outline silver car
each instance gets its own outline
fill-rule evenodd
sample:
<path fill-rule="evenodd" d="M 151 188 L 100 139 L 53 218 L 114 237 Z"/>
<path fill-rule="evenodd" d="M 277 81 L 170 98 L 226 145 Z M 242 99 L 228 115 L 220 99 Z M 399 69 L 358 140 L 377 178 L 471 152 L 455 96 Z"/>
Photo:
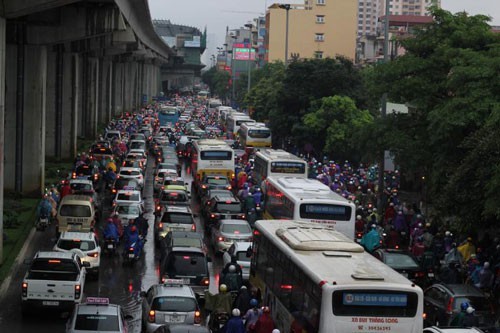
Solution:
<path fill-rule="evenodd" d="M 251 227 L 248 222 L 244 220 L 230 219 L 222 219 L 212 227 L 212 244 L 216 253 L 224 252 L 228 250 L 231 245 L 235 242 L 252 242 L 252 238 L 253 236 Z"/>
<path fill-rule="evenodd" d="M 165 324 L 201 324 L 201 315 L 199 306 L 197 302 L 196 296 L 191 287 L 185 284 L 182 279 L 167 279 L 165 283 L 154 285 L 146 292 L 141 292 L 142 300 L 142 317 L 143 325 L 146 333 L 153 333 L 156 329 Z"/>

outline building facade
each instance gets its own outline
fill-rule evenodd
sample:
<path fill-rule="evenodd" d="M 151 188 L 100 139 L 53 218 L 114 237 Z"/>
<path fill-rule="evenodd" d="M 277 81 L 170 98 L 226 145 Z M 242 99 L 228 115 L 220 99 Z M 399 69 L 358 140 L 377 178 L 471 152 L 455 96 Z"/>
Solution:
<path fill-rule="evenodd" d="M 350 0 L 304 0 L 304 4 L 291 5 L 289 10 L 284 9 L 278 4 L 274 4 L 269 7 L 266 14 L 266 36 L 264 42 L 266 53 L 267 61 L 272 62 L 278 60 L 284 61 L 285 59 L 287 21 L 286 17 L 288 12 L 288 60 L 295 58 L 320 58 L 333 57 L 340 55 L 354 60 L 356 49 L 356 38 L 357 22 L 356 18 L 357 8 L 357 2 Z"/>
<path fill-rule="evenodd" d="M 179 90 L 194 86 L 201 76 L 201 69 L 206 66 L 201 62 L 201 57 L 206 47 L 206 31 L 202 33 L 198 28 L 187 26 L 174 24 L 167 20 L 153 20 L 153 26 L 156 32 L 175 53 L 172 62 L 161 67 L 162 71 L 161 73 L 163 86 L 162 88 L 164 92 L 175 90 Z"/>

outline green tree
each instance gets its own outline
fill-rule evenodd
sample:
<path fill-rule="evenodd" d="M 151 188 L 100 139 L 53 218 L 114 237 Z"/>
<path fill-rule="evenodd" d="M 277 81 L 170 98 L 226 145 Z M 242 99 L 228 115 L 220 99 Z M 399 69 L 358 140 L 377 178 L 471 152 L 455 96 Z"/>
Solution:
<path fill-rule="evenodd" d="M 459 217 L 464 224 L 485 220 L 493 214 L 484 195 L 495 181 L 496 165 L 479 165 L 473 161 L 488 155 L 495 161 L 495 136 L 490 132 L 495 128 L 490 118 L 500 112 L 500 46 L 500 36 L 492 32 L 486 16 L 469 16 L 465 13 L 454 14 L 435 8 L 431 11 L 435 22 L 424 29 L 417 31 L 414 37 L 400 41 L 408 53 L 390 62 L 365 71 L 369 96 L 380 96 L 386 91 L 392 101 L 410 104 L 411 110 L 409 115 L 392 116 L 374 123 L 380 126 L 378 130 L 362 134 L 366 142 L 376 142 L 381 128 L 391 134 L 382 135 L 378 148 L 386 147 L 395 152 L 405 171 L 425 175 L 429 186 L 428 193 L 442 214 L 455 214 L 459 211 Z M 476 145 L 486 139 L 488 148 L 481 148 Z M 459 195 L 467 196 L 468 202 L 457 200 Z M 465 214 L 466 210 L 476 213 Z M 478 167 L 482 171 L 475 174 Z"/>
<path fill-rule="evenodd" d="M 355 103 L 351 98 L 343 96 L 331 96 L 329 97 L 324 97 L 312 103 L 312 111 L 304 116 L 304 122 L 306 133 L 309 137 L 310 142 L 321 151 L 337 158 L 353 158 L 356 154 L 356 147 L 353 140 L 355 133 L 359 131 L 361 127 L 366 126 L 373 122 L 373 116 L 366 110 L 361 110 L 356 107 Z"/>
<path fill-rule="evenodd" d="M 224 99 L 228 97 L 229 95 L 230 87 L 229 82 L 230 84 L 230 74 L 226 71 L 217 70 L 214 75 L 213 78 L 213 88 L 212 93 L 214 93 L 220 98 Z"/>

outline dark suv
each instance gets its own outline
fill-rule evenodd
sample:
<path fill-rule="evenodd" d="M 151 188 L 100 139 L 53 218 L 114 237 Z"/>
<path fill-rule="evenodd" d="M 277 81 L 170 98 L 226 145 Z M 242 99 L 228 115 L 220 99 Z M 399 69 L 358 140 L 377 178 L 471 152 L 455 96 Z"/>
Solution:
<path fill-rule="evenodd" d="M 199 197 L 201 198 L 206 194 L 207 190 L 212 189 L 220 189 L 231 190 L 232 188 L 230 180 L 226 176 L 218 175 L 205 175 L 202 179 L 199 185 L 198 192 Z"/>
<path fill-rule="evenodd" d="M 241 203 L 237 198 L 232 198 L 215 196 L 214 198 L 210 200 L 210 204 L 206 206 L 204 211 L 205 227 L 206 231 L 210 231 L 212 225 L 223 219 L 244 219 L 247 217 L 243 211 Z"/>
<path fill-rule="evenodd" d="M 424 322 L 424 326 L 436 325 L 437 326 L 449 326 L 454 317 L 460 312 L 460 307 L 461 303 L 466 302 L 476 310 L 475 313 L 479 320 L 479 327 L 487 332 L 489 331 L 494 332 L 495 318 L 494 307 L 492 303 L 480 290 L 473 286 L 462 284 L 446 284 L 438 283 L 432 285 L 424 291 L 424 313 L 426 314 Z"/>
<path fill-rule="evenodd" d="M 209 206 L 211 202 L 216 196 L 220 199 L 218 200 L 226 199 L 224 200 L 232 199 L 236 199 L 236 196 L 230 190 L 220 189 L 209 189 L 203 197 L 201 197 L 201 208 L 202 210 Z"/>

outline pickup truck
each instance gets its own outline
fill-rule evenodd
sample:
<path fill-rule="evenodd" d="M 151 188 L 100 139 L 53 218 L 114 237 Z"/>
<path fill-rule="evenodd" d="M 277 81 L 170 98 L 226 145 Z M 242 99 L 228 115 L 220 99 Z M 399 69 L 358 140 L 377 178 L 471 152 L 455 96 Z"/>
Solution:
<path fill-rule="evenodd" d="M 27 314 L 33 310 L 40 308 L 44 308 L 67 311 L 71 311 L 75 304 L 82 302 L 86 273 L 86 267 L 90 267 L 89 262 L 82 262 L 79 255 L 75 252 L 71 252 L 39 251 L 35 256 L 22 282 L 22 310 L 23 314 Z"/>

